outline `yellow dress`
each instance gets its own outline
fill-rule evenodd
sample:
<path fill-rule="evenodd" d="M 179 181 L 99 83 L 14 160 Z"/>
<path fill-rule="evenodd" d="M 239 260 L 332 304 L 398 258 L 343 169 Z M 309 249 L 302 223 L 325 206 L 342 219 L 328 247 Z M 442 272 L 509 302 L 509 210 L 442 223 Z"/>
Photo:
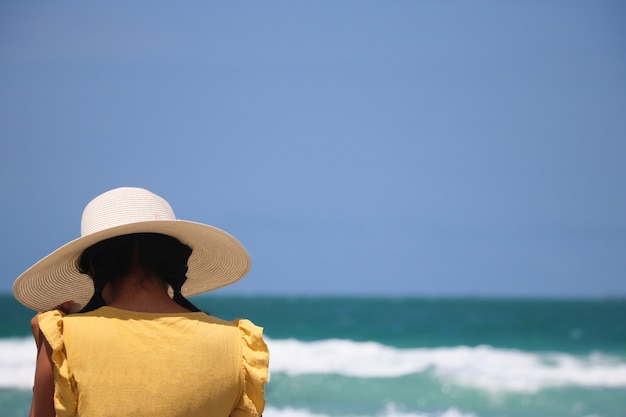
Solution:
<path fill-rule="evenodd" d="M 122 416 L 145 417 L 246 416 L 260 416 L 264 408 L 264 385 L 268 378 L 269 352 L 262 338 L 262 329 L 247 320 L 227 322 L 203 313 L 166 314 L 133 312 L 110 307 L 103 307 L 91 312 L 66 315 L 56 310 L 39 315 L 40 328 L 53 349 L 55 392 L 54 404 L 58 417 L 74 416 L 89 417 Z"/>

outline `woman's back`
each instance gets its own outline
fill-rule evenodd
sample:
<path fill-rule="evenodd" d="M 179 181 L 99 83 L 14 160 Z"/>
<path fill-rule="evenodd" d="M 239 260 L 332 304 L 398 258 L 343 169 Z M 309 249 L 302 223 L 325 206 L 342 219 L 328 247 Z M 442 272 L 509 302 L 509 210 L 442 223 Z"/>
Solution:
<path fill-rule="evenodd" d="M 64 316 L 59 310 L 43 314 L 40 318 L 40 327 L 53 349 L 52 357 L 58 371 L 55 381 L 55 401 L 58 409 L 65 409 L 66 413 L 57 415 L 106 416 L 200 416 L 259 415 L 264 405 L 262 383 L 267 380 L 268 352 L 262 338 L 262 329 L 245 320 L 226 322 L 202 313 L 149 313 L 129 311 L 111 307 L 102 307 L 94 311 Z"/>

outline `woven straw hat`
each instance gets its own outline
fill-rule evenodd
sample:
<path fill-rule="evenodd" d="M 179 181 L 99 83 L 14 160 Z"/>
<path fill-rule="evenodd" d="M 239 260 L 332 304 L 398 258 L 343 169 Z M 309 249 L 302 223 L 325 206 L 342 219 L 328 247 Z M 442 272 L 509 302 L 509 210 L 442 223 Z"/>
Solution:
<path fill-rule="evenodd" d="M 92 279 L 78 271 L 77 262 L 83 251 L 99 241 L 118 236 L 135 233 L 159 233 L 174 237 L 191 247 L 193 251 L 188 263 L 187 280 L 182 289 L 183 296 L 190 296 L 210 291 L 233 283 L 241 279 L 250 269 L 251 261 L 244 247 L 233 237 L 224 231 L 208 225 L 182 220 L 177 220 L 171 207 L 164 199 L 144 189 L 138 188 L 117 188 L 95 198 L 84 209 L 81 224 L 81 237 L 63 246 L 42 259 L 18 277 L 13 286 L 13 291 L 17 300 L 27 307 L 39 311 L 47 311 L 70 299 L 82 308 L 94 294 Z"/>

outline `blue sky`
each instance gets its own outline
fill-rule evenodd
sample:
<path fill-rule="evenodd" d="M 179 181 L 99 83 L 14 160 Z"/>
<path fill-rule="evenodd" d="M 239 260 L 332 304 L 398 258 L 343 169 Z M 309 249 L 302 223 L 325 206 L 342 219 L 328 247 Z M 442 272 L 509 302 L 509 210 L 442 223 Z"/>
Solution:
<path fill-rule="evenodd" d="M 170 201 L 178 217 L 219 226 L 239 238 L 253 257 L 253 269 L 245 280 L 219 292 L 246 294 L 360 294 L 450 296 L 626 296 L 626 7 L 622 1 L 443 2 L 439 1 L 204 2 L 124 1 L 102 2 L 0 2 L 0 155 L 1 203 L 0 290 L 8 292 L 15 277 L 43 256 L 78 236 L 83 205 L 100 193 L 119 186 L 142 186 Z"/>

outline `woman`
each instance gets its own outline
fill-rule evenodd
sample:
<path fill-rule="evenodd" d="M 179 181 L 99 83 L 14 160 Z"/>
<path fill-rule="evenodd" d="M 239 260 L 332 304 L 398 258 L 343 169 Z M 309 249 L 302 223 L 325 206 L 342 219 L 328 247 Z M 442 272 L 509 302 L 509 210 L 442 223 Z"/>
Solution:
<path fill-rule="evenodd" d="M 261 416 L 264 406 L 264 385 L 267 381 L 269 354 L 262 337 L 262 329 L 246 320 L 226 322 L 199 311 L 186 297 L 205 292 L 230 284 L 242 278 L 250 268 L 249 255 L 237 240 L 223 231 L 210 226 L 176 219 L 169 203 L 149 191 L 136 188 L 119 188 L 103 194 L 90 202 L 83 213 L 80 237 L 47 256 L 21 275 L 14 284 L 14 294 L 21 303 L 42 313 L 31 322 L 38 348 L 31 416 Z"/>

